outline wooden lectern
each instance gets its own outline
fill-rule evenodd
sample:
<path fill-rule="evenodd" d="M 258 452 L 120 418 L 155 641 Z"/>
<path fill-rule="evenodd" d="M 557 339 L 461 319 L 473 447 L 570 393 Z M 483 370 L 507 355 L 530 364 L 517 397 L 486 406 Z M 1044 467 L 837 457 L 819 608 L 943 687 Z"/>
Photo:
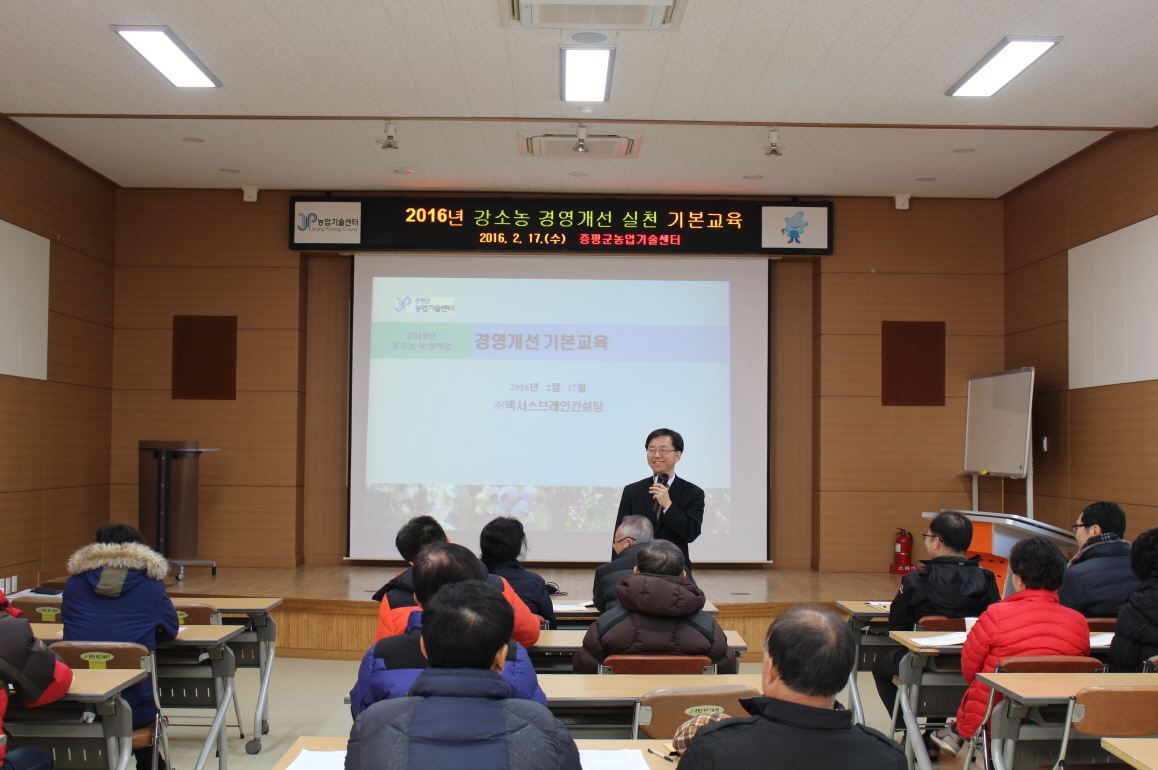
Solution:
<path fill-rule="evenodd" d="M 148 544 L 179 568 L 177 579 L 183 580 L 185 565 L 206 565 L 212 567 L 212 574 L 216 575 L 216 562 L 198 559 L 199 458 L 201 453 L 217 449 L 201 449 L 197 441 L 139 441 L 139 527 Z"/>

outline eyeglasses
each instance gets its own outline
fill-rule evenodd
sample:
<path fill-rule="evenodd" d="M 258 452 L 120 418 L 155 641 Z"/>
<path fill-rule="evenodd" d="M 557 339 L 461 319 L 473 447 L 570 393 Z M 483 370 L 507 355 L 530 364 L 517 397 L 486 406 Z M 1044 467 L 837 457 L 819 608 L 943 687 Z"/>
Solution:
<path fill-rule="evenodd" d="M 923 539 L 927 540 L 931 539 L 935 540 L 940 537 L 934 534 L 926 533 L 922 535 Z"/>
<path fill-rule="evenodd" d="M 677 451 L 678 450 L 672 449 L 668 449 L 664 448 L 662 449 L 648 448 L 645 453 L 649 456 L 659 455 L 657 456 L 665 457 Z"/>
<path fill-rule="evenodd" d="M 1090 525 L 1080 524 L 1076 524 L 1071 527 L 1072 532 L 1075 534 L 1079 528 L 1088 528 Z"/>
<path fill-rule="evenodd" d="M 629 540 L 634 542 L 635 538 L 631 537 L 625 537 L 618 540 L 614 541 L 613 545 L 618 545 L 618 544 Z"/>

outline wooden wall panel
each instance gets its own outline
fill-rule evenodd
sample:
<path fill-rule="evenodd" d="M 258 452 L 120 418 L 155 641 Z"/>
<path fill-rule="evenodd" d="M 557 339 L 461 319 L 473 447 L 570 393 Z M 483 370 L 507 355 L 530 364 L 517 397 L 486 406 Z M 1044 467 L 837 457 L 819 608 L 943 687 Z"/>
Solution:
<path fill-rule="evenodd" d="M 71 554 L 81 547 L 92 542 L 96 529 L 108 522 L 109 500 L 109 488 L 106 483 L 97 486 L 51 489 L 45 490 L 45 515 L 42 535 L 45 566 L 55 565 L 64 566 Z"/>
<path fill-rule="evenodd" d="M 47 384 L 43 381 L 4 375 L 0 375 L 0 471 L 0 492 L 44 489 L 44 466 L 46 458 L 45 428 Z"/>
<path fill-rule="evenodd" d="M 1002 300 L 1003 278 L 999 275 L 852 274 L 824 272 L 821 282 L 824 307 L 820 332 L 824 334 L 879 334 L 881 320 L 912 321 L 945 320 L 948 335 L 1000 335 L 1004 333 Z"/>
<path fill-rule="evenodd" d="M 881 391 L 880 350 L 880 335 L 847 335 L 827 334 L 817 337 L 821 358 L 819 395 L 879 397 Z M 968 376 L 1003 370 L 1003 336 L 946 336 L 946 397 L 966 397 Z"/>
<path fill-rule="evenodd" d="M 50 245 L 50 310 L 106 326 L 111 328 L 113 324 L 113 303 L 114 269 L 112 265 L 53 241 Z"/>
<path fill-rule="evenodd" d="M 948 399 L 945 407 L 883 407 L 877 398 L 831 397 L 822 399 L 820 410 L 821 427 L 819 437 L 823 454 L 820 476 L 820 490 L 923 491 L 957 491 L 963 483 L 958 474 L 962 466 L 965 398 Z"/>
<path fill-rule="evenodd" d="M 50 382 L 47 387 L 45 437 L 45 467 L 44 478 L 46 487 L 85 487 L 109 484 L 109 438 L 111 427 L 110 390 Z"/>
<path fill-rule="evenodd" d="M 1071 248 L 1154 215 L 1158 210 L 1158 136 L 1147 132 L 1135 135 L 1131 133 L 1112 135 L 1096 144 L 1093 150 L 1078 154 L 1065 164 L 1063 171 L 1073 179 L 1073 188 L 1081 193 L 1067 201 L 1067 248 Z"/>
<path fill-rule="evenodd" d="M 135 484 L 137 477 L 137 442 L 141 440 L 198 440 L 202 447 L 220 447 L 221 451 L 201 458 L 201 484 L 209 485 L 297 486 L 297 409 L 301 394 L 294 392 L 240 392 L 236 401 L 173 401 L 167 391 L 114 391 L 113 461 L 112 482 L 119 484 Z"/>
<path fill-rule="evenodd" d="M 309 332 L 307 336 L 306 369 L 304 480 L 305 486 L 303 534 L 304 555 L 307 563 L 340 563 L 347 552 L 347 487 L 350 297 L 353 264 L 349 257 L 319 257 L 311 257 L 308 266 L 308 306 Z"/>
<path fill-rule="evenodd" d="M 1068 321 L 1062 321 L 1005 336 L 1005 369 L 1029 366 L 1035 366 L 1034 387 L 1037 393 L 1068 390 Z"/>
<path fill-rule="evenodd" d="M 1005 270 L 1009 272 L 1068 249 L 1069 241 L 1066 229 L 1068 200 L 1077 192 L 1072 190 L 1069 181 L 1059 167 L 1055 167 L 1006 195 L 1004 199 L 1005 209 L 1004 229 L 1005 241 Z"/>
<path fill-rule="evenodd" d="M 50 310 L 49 319 L 48 363 L 48 379 L 55 381 L 110 390 L 112 382 L 112 353 L 113 331 L 111 327 Z"/>
<path fill-rule="evenodd" d="M 1071 494 L 1076 498 L 1091 500 L 1106 499 L 1121 503 L 1147 505 L 1158 502 L 1158 454 L 1153 449 L 1158 418 L 1158 380 L 1070 390 L 1070 432 Z"/>
<path fill-rule="evenodd" d="M 1005 334 L 1011 334 L 1066 320 L 1068 316 L 1068 285 L 1067 252 L 1061 252 L 1008 273 L 1005 278 L 1007 292 L 1005 306 Z"/>
<path fill-rule="evenodd" d="M 0 218 L 68 247 L 111 264 L 113 260 L 113 241 L 115 229 L 115 185 L 9 119 L 0 117 L 0 168 L 5 170 L 0 176 Z"/>
<path fill-rule="evenodd" d="M 239 268 L 264 267 L 299 267 L 299 255 L 288 248 L 288 225 L 290 214 L 289 191 L 261 190 L 257 202 L 243 202 L 240 190 L 182 189 L 126 189 L 117 193 L 117 220 L 132 224 L 117 231 L 117 266 L 164 267 L 168 266 Z"/>
<path fill-rule="evenodd" d="M 884 572 L 893 559 L 893 540 L 896 528 L 903 527 L 914 534 L 915 558 L 924 558 L 920 534 L 926 531 L 927 523 L 920 514 L 926 511 L 938 511 L 942 508 L 967 508 L 971 506 L 970 494 L 964 488 L 939 492 L 857 491 L 819 491 L 819 505 L 824 513 L 821 533 L 822 555 L 817 566 L 822 572 Z"/>
<path fill-rule="evenodd" d="M 201 557 L 218 560 L 219 566 L 248 567 L 297 567 L 295 521 L 297 517 L 299 487 L 226 486 L 211 485 L 203 481 L 200 492 L 199 548 Z"/>
<path fill-rule="evenodd" d="M 3 530 L 3 536 L 0 536 L 0 577 L 10 577 L 7 567 L 27 561 L 30 554 L 39 558 L 41 551 L 41 531 L 44 512 L 44 490 L 30 490 L 28 491 L 0 493 L 0 526 Z"/>
<path fill-rule="evenodd" d="M 984 200 L 913 199 L 909 210 L 897 210 L 892 198 L 838 199 L 834 214 L 834 240 L 837 252 L 824 259 L 824 272 L 883 273 L 998 274 L 1003 273 L 1003 208 L 1000 201 Z"/>
<path fill-rule="evenodd" d="M 1035 507 L 1039 496 L 1049 496 L 1067 499 L 1070 495 L 1070 394 L 1067 390 L 1058 392 L 1036 393 L 1034 401 L 1033 427 Z M 1048 451 L 1041 451 L 1042 438 L 1047 439 Z"/>
<path fill-rule="evenodd" d="M 171 328 L 173 315 L 237 315 L 239 329 L 299 329 L 299 280 L 300 268 L 249 268 L 233 269 L 186 267 L 117 267 L 116 271 L 116 328 Z"/>
<path fill-rule="evenodd" d="M 807 374 L 812 372 L 812 265 L 805 263 L 773 263 L 772 268 L 771 326 L 771 391 L 769 448 L 771 495 L 769 517 L 769 551 L 775 566 L 800 568 L 809 566 L 809 553 L 804 546 L 812 541 L 811 480 L 812 452 L 812 383 Z"/>
<path fill-rule="evenodd" d="M 303 332 L 293 329 L 239 329 L 237 333 L 237 391 L 299 391 L 300 368 L 304 365 L 304 356 L 299 349 L 305 336 Z M 114 355 L 117 361 L 114 388 L 130 390 L 169 390 L 171 385 L 171 362 L 172 334 L 169 329 L 116 329 L 114 341 Z"/>

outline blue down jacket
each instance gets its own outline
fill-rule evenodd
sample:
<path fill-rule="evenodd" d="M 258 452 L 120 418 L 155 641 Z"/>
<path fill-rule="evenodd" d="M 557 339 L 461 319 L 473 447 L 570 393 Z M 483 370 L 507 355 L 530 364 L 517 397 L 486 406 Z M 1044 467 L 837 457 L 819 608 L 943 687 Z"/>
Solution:
<path fill-rule="evenodd" d="M 168 560 L 141 543 L 102 544 L 95 543 L 79 549 L 68 561 L 70 576 L 66 583 L 62 599 L 63 641 L 127 642 L 139 644 L 151 651 L 155 650 L 157 640 L 175 639 L 179 629 L 177 612 L 166 593 L 163 581 L 169 570 Z M 123 696 L 132 708 L 134 730 L 151 724 L 156 712 L 150 683 L 146 680 L 125 690 Z"/>
<path fill-rule="evenodd" d="M 422 671 L 413 684 L 411 696 L 375 703 L 356 718 L 349 740 L 345 764 L 346 770 L 441 770 L 445 768 L 468 768 L 472 770 L 580 770 L 579 752 L 566 729 L 543 705 L 510 697 L 510 686 L 502 676 L 488 669 L 432 668 Z"/>
<path fill-rule="evenodd" d="M 429 665 L 419 646 L 422 611 L 416 610 L 411 613 L 405 633 L 383 638 L 368 650 L 361 663 L 357 682 L 351 692 L 351 710 L 354 718 L 375 702 L 406 696 L 417 678 Z M 538 682 L 536 673 L 526 650 L 512 639 L 502 675 L 509 684 L 512 698 L 532 700 L 546 707 L 547 699 Z"/>
<path fill-rule="evenodd" d="M 1140 582 L 1130 569 L 1130 543 L 1123 539 L 1089 545 L 1074 557 L 1065 573 L 1062 587 L 1058 593 L 1060 603 L 1089 617 L 1117 617 L 1131 594 Z"/>

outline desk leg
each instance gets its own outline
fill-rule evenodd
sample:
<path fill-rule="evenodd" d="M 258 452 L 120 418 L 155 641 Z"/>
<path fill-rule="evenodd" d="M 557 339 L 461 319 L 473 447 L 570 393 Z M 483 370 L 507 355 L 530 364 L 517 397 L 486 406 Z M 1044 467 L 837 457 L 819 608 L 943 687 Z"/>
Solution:
<path fill-rule="evenodd" d="M 112 770 L 126 770 L 132 757 L 132 726 L 131 707 L 118 695 L 113 702 L 114 706 L 114 714 L 102 714 L 102 722 L 109 723 L 105 726 L 106 742 L 110 746 L 109 757 L 109 765 Z M 117 757 L 114 764 L 113 756 Z M 115 744 L 115 754 L 112 749 Z"/>
<path fill-rule="evenodd" d="M 849 678 L 849 692 L 855 720 L 858 724 L 865 725 L 865 719 L 863 706 L 859 692 L 857 679 L 859 670 L 864 622 L 854 616 L 850 621 L 850 627 L 853 631 L 855 648 L 854 666 Z"/>
<path fill-rule="evenodd" d="M 922 737 L 921 728 L 915 713 L 916 699 L 919 694 L 919 690 L 911 685 L 902 685 L 900 704 L 906 728 L 906 743 L 910 747 L 918 768 L 922 770 L 932 770 L 931 762 Z"/>
<path fill-rule="evenodd" d="M 255 618 L 255 628 L 258 635 L 258 648 L 260 679 L 260 688 L 255 711 L 253 737 L 246 745 L 246 753 L 253 754 L 261 752 L 261 736 L 269 732 L 268 721 L 268 693 L 272 670 L 276 652 L 276 624 L 271 615 L 266 614 L 260 618 Z M 257 624 L 264 621 L 264 625 Z"/>
<path fill-rule="evenodd" d="M 234 698 L 236 664 L 234 654 L 226 645 L 219 649 L 220 658 L 212 659 L 214 685 L 217 705 L 212 723 L 195 766 L 195 770 L 204 770 L 211 751 L 216 744 L 219 754 L 219 770 L 227 770 L 227 734 L 224 729 L 232 699 Z"/>

